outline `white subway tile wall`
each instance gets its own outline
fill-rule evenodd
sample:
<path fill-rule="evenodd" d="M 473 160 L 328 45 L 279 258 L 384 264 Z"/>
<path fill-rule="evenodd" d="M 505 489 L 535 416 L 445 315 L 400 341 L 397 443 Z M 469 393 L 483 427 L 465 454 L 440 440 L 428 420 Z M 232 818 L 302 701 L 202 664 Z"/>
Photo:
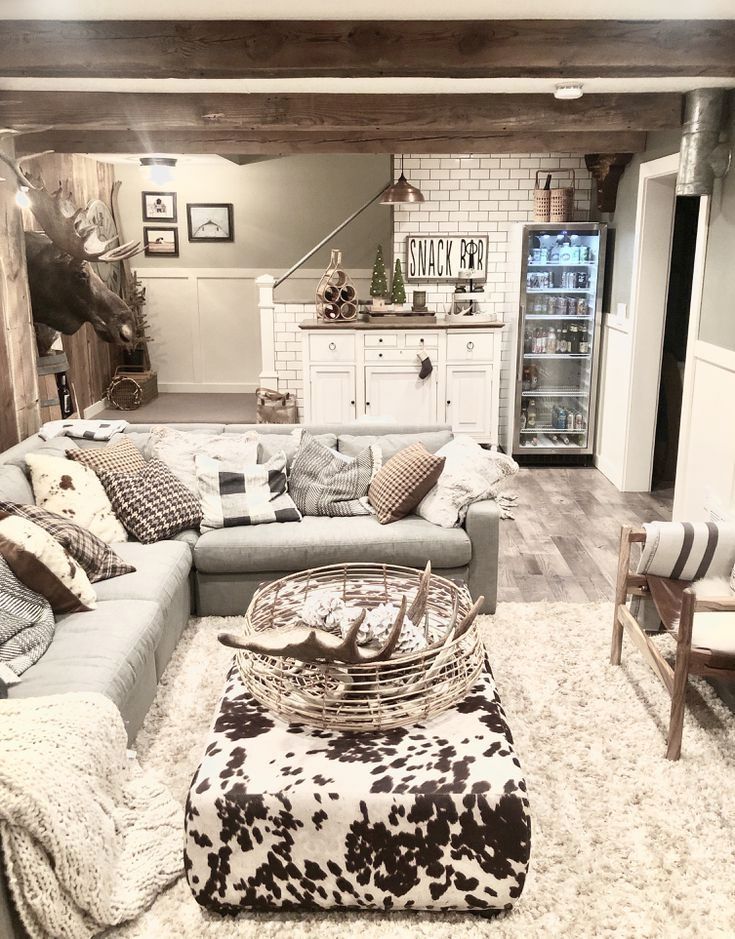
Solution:
<path fill-rule="evenodd" d="M 485 291 L 485 309 L 501 320 L 515 319 L 518 286 L 512 274 L 512 254 L 517 251 L 516 232 L 519 223 L 533 221 L 533 192 L 536 170 L 575 170 L 575 221 L 588 221 L 590 211 L 591 177 L 585 166 L 583 156 L 565 153 L 547 154 L 519 154 L 497 155 L 405 155 L 404 170 L 410 181 L 421 189 L 427 201 L 423 205 L 410 207 L 398 205 L 394 207 L 394 253 L 405 267 L 405 242 L 407 234 L 486 233 L 489 239 L 488 276 Z M 314 304 L 281 304 L 275 306 L 275 357 L 280 389 L 296 394 L 301 417 L 303 402 L 302 337 L 298 322 L 316 316 Z M 513 366 L 510 331 L 503 329 L 500 417 L 501 429 L 506 425 Z M 407 298 L 410 304 L 412 289 L 426 289 L 429 308 L 447 310 L 454 290 L 451 285 L 407 284 Z M 559 185 L 555 174 L 552 185 Z"/>
<path fill-rule="evenodd" d="M 394 211 L 394 253 L 405 268 L 407 234 L 486 233 L 489 241 L 485 309 L 501 320 L 515 320 L 517 312 L 518 288 L 512 269 L 512 255 L 519 250 L 516 231 L 519 224 L 533 221 L 533 193 L 536 171 L 575 170 L 575 221 L 589 220 L 592 181 L 582 156 L 566 153 L 544 154 L 518 154 L 497 155 L 405 155 L 404 172 L 411 183 L 421 189 L 426 201 L 420 206 L 396 205 Z M 503 329 L 502 370 L 500 390 L 500 420 L 502 441 L 507 420 L 514 364 L 511 330 Z M 410 304 L 413 289 L 426 289 L 428 308 L 447 311 L 450 307 L 453 291 L 452 285 L 406 284 L 407 299 Z M 561 185 L 564 179 L 571 180 L 571 174 L 563 176 L 554 173 L 551 186 Z"/>

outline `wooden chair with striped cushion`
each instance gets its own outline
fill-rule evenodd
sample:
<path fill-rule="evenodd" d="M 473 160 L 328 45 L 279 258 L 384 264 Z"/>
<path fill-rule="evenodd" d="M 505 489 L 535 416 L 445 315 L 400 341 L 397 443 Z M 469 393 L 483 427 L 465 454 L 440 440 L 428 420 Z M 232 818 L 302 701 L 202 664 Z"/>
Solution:
<path fill-rule="evenodd" d="M 611 654 L 611 663 L 620 666 L 624 631 L 628 635 L 668 691 L 671 701 L 666 757 L 674 761 L 680 758 L 687 683 L 690 674 L 735 682 L 735 524 L 656 522 L 639 529 L 623 526 L 621 535 Z M 651 598 L 662 627 L 677 640 L 673 668 L 636 616 L 643 598 Z M 726 578 L 719 596 L 697 595 L 696 582 L 706 578 Z M 632 544 L 642 544 L 642 552 L 635 571 L 631 571 Z"/>

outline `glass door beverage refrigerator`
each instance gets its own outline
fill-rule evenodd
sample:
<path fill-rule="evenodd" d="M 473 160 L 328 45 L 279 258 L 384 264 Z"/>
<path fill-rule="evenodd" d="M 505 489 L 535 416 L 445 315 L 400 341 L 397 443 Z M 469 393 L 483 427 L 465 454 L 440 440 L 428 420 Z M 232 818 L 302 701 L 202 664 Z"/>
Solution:
<path fill-rule="evenodd" d="M 597 378 L 606 242 L 606 226 L 598 223 L 570 223 L 566 224 L 532 224 L 523 226 L 516 382 L 511 432 L 512 448 L 514 456 L 570 454 L 585 456 L 593 453 Z"/>

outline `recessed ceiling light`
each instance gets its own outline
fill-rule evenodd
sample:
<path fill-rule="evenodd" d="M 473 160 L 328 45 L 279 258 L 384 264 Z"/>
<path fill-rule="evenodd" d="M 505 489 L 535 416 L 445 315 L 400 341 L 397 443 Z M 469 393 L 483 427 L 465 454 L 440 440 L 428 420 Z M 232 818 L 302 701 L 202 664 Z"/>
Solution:
<path fill-rule="evenodd" d="M 554 98 L 561 100 L 575 100 L 581 98 L 583 94 L 583 89 L 581 83 L 564 83 L 555 85 Z"/>

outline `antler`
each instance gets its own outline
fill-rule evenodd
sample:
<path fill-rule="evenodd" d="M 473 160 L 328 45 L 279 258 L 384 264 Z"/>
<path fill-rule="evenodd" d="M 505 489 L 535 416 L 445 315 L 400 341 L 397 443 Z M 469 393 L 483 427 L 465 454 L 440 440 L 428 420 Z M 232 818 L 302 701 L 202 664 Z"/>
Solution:
<path fill-rule="evenodd" d="M 218 640 L 225 646 L 252 651 L 279 657 L 292 658 L 307 662 L 333 661 L 349 664 L 366 664 L 388 659 L 398 643 L 406 614 L 407 602 L 404 595 L 397 617 L 384 644 L 378 650 L 368 650 L 357 645 L 357 636 L 366 616 L 365 610 L 356 618 L 343 639 L 323 630 L 298 625 L 288 630 L 268 629 L 243 638 L 227 633 L 219 633 Z"/>
<path fill-rule="evenodd" d="M 62 203 L 63 197 L 62 186 L 51 193 L 46 189 L 41 178 L 33 176 L 22 169 L 21 162 L 53 151 L 44 151 L 43 153 L 28 155 L 15 160 L 0 153 L 0 161 L 11 170 L 21 186 L 27 189 L 33 213 L 44 232 L 60 250 L 78 260 L 97 262 L 112 262 L 130 258 L 141 251 L 140 242 L 130 242 L 113 247 L 116 238 L 104 242 L 100 240 L 96 226 L 88 222 L 85 217 L 86 209 L 76 209 L 71 216 L 64 212 Z"/>

